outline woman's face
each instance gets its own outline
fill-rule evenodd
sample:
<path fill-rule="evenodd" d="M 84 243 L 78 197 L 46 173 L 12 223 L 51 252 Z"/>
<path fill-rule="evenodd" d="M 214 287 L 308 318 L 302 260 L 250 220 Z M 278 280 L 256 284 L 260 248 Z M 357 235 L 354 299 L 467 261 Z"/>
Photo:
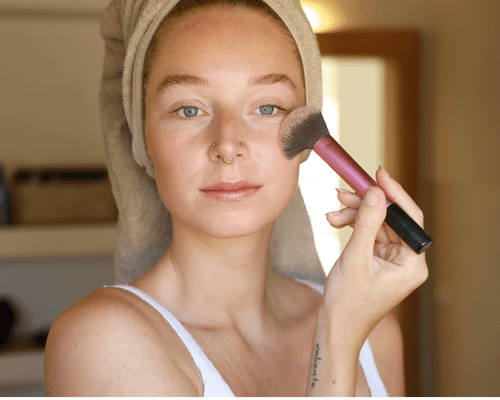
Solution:
<path fill-rule="evenodd" d="M 162 33 L 146 90 L 146 105 L 145 128 L 148 153 L 154 165 L 158 189 L 163 202 L 172 215 L 174 228 L 183 227 L 218 238 L 226 238 L 246 236 L 270 226 L 291 201 L 296 189 L 300 160 L 300 155 L 292 160 L 286 159 L 279 145 L 278 133 L 281 122 L 290 110 L 304 105 L 305 93 L 300 62 L 295 52 L 295 46 L 276 21 L 260 13 L 240 7 L 227 9 L 213 7 L 194 11 L 179 18 Z M 231 161 L 235 157 L 235 161 L 228 165 L 224 160 Z M 230 183 L 239 183 L 235 188 Z"/>

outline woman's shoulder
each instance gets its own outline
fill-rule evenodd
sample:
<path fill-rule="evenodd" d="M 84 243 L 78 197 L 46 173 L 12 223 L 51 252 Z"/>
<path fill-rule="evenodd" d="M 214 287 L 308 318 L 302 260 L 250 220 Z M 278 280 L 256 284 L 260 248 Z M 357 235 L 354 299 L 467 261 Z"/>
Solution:
<path fill-rule="evenodd" d="M 199 379 L 184 346 L 174 331 L 166 324 L 161 324 L 161 319 L 131 294 L 116 288 L 103 288 L 92 292 L 71 306 L 58 317 L 51 328 L 46 347 L 45 373 L 46 377 L 46 390 L 48 394 L 68 396 L 138 395 L 191 395 L 195 396 L 199 394 L 197 383 Z"/>
<path fill-rule="evenodd" d="M 404 372 L 403 349 L 403 342 L 402 333 L 398 322 L 392 313 L 388 313 L 375 327 L 370 334 L 368 338 L 379 373 L 390 396 L 396 396 L 400 397 L 404 396 Z"/>

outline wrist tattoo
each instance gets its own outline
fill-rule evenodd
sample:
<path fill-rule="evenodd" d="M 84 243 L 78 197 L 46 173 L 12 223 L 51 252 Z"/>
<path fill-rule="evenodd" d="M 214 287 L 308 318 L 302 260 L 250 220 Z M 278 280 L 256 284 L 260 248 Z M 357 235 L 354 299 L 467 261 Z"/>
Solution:
<path fill-rule="evenodd" d="M 321 361 L 321 358 L 319 357 L 320 347 L 318 342 L 316 345 L 314 361 L 311 388 L 314 388 L 317 382 L 319 381 L 317 373 L 317 369 L 319 364 L 319 361 Z"/>

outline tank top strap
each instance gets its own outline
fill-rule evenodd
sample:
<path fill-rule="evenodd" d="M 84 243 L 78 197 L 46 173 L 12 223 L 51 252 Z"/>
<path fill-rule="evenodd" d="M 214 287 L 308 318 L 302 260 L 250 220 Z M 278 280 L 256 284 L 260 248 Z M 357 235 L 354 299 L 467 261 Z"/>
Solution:
<path fill-rule="evenodd" d="M 213 364 L 205 354 L 199 345 L 177 318 L 151 296 L 139 289 L 129 285 L 125 285 L 117 284 L 118 285 L 106 286 L 126 290 L 134 294 L 150 305 L 160 313 L 171 326 L 185 345 L 192 357 L 202 376 L 204 387 L 204 397 L 234 397 L 234 395 L 229 387 Z"/>
<path fill-rule="evenodd" d="M 378 371 L 371 347 L 367 338 L 360 351 L 359 357 L 359 361 L 363 370 L 368 386 L 370 390 L 371 397 L 388 397 L 387 391 Z"/>

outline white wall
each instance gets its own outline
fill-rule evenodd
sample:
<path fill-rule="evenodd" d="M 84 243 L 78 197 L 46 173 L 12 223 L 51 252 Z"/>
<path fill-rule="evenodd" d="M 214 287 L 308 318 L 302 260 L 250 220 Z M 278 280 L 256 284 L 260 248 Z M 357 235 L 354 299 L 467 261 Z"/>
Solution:
<path fill-rule="evenodd" d="M 69 12 L 64 15 L 54 15 L 49 12 L 34 15 L 27 12 L 5 12 L 0 4 L 0 95 L 0 162 L 6 165 L 9 175 L 19 166 L 47 164 L 56 165 L 93 165 L 104 164 L 104 149 L 100 125 L 98 105 L 98 95 L 104 48 L 99 32 L 99 13 L 82 14 Z"/>
<path fill-rule="evenodd" d="M 31 12 L 35 10 L 73 11 L 78 10 L 88 12 L 101 12 L 109 2 L 109 0 L 84 0 L 86 1 L 78 0 L 0 0 L 0 10 L 12 10 L 27 11 Z"/>

